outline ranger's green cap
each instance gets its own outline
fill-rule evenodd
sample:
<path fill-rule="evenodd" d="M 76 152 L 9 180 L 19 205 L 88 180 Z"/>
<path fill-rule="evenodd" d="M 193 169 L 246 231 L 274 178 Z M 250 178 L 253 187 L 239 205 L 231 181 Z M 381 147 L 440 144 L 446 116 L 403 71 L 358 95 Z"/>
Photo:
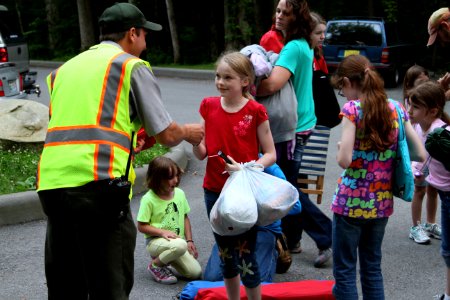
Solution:
<path fill-rule="evenodd" d="M 104 33 L 110 33 L 126 31 L 133 27 L 139 28 L 143 28 L 149 30 L 160 31 L 163 27 L 159 24 L 147 21 L 144 15 L 137 7 L 132 4 L 128 3 L 116 3 L 112 6 L 107 8 L 103 13 L 99 19 L 99 25 Z"/>

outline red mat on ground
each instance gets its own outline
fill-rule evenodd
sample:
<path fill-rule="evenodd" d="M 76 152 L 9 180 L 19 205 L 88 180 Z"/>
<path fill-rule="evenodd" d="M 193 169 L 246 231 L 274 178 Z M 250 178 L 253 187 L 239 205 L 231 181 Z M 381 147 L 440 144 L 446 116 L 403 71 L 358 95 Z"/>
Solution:
<path fill-rule="evenodd" d="M 303 299 L 314 300 L 330 300 L 335 299 L 332 293 L 332 288 L 334 284 L 334 280 L 302 280 L 304 281 L 274 283 L 261 286 L 262 290 L 262 300 L 269 300 L 289 299 L 293 300 Z M 227 297 L 225 287 L 218 287 L 214 288 L 207 288 L 199 289 L 197 294 L 194 300 L 227 300 Z M 241 300 L 246 300 L 248 299 L 246 295 L 244 286 L 241 285 L 240 290 L 241 296 Z"/>

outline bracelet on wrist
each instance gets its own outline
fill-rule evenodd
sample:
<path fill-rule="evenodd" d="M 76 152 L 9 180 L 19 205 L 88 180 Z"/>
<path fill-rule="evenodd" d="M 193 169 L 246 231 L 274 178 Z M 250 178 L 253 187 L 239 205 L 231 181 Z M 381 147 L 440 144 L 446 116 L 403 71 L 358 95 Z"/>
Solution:
<path fill-rule="evenodd" d="M 191 242 L 194 243 L 194 241 L 192 240 L 186 240 L 187 243 Z"/>

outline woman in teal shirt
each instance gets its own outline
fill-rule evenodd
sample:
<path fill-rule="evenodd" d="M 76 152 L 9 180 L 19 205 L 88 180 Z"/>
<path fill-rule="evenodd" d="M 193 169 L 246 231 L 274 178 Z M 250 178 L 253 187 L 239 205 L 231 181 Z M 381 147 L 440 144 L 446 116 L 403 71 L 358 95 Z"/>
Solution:
<path fill-rule="evenodd" d="M 310 46 L 309 41 L 312 30 L 312 21 L 307 2 L 303 0 L 280 0 L 277 7 L 276 16 L 276 24 L 281 24 L 285 29 L 285 45 L 281 51 L 278 59 L 269 77 L 261 82 L 258 87 L 257 96 L 264 96 L 271 95 L 278 91 L 290 80 L 292 81 L 298 102 L 297 115 L 298 113 L 298 120 L 296 128 L 296 141 L 282 142 L 286 145 L 278 145 L 277 154 L 277 161 L 289 181 L 296 186 L 297 177 L 304 145 L 316 124 L 312 89 L 313 67 L 313 50 Z"/>
<path fill-rule="evenodd" d="M 316 124 L 312 85 L 313 77 L 313 52 L 310 39 L 314 23 L 311 17 L 307 2 L 302 0 L 280 0 L 276 10 L 275 27 L 283 30 L 285 46 L 281 50 L 279 57 L 269 77 L 261 82 L 256 95 L 261 96 L 270 95 L 278 91 L 291 79 L 298 102 L 297 112 L 298 118 L 296 129 L 296 136 L 294 140 L 275 144 L 277 155 L 277 163 L 285 174 L 289 182 L 296 186 L 300 166 L 304 148 Z M 294 253 L 301 252 L 300 242 L 303 230 L 314 240 L 319 251 L 318 255 L 314 262 L 314 267 L 322 267 L 331 257 L 331 236 L 332 222 L 306 195 L 300 198 L 302 209 L 301 214 L 287 216 L 282 219 L 282 228 L 287 238 L 289 250 Z"/>

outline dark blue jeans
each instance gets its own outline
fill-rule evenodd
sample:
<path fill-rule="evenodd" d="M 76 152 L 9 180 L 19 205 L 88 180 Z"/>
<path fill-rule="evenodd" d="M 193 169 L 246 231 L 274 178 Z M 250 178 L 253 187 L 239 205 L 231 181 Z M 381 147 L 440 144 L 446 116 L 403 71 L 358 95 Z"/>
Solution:
<path fill-rule="evenodd" d="M 276 235 L 270 231 L 263 228 L 257 228 L 256 252 L 255 253 L 260 272 L 261 281 L 268 282 L 272 282 L 274 278 L 278 253 L 275 247 L 276 241 Z M 223 281 L 223 276 L 220 266 L 221 262 L 218 249 L 217 244 L 214 244 L 207 264 L 203 274 L 203 280 L 212 281 Z"/>
<path fill-rule="evenodd" d="M 234 277 L 239 274 L 243 285 L 248 288 L 256 288 L 261 282 L 259 268 L 256 258 L 255 248 L 257 233 L 256 225 L 248 231 L 236 236 L 222 236 L 214 233 L 215 240 L 221 252 L 221 268 L 223 277 L 229 279 Z M 204 197 L 208 218 L 209 219 L 211 210 L 218 198 L 220 194 L 204 189 Z"/>
<path fill-rule="evenodd" d="M 335 285 L 332 290 L 336 300 L 358 300 L 358 293 L 356 283 L 356 264 L 359 256 L 360 270 L 360 278 L 364 300 L 380 300 L 384 299 L 384 291 L 383 278 L 381 270 L 381 261 L 382 257 L 381 248 L 386 226 L 389 218 L 369 219 L 357 219 L 334 214 L 333 223 L 333 273 L 335 280 Z"/>
<path fill-rule="evenodd" d="M 332 244 L 332 221 L 309 199 L 308 195 L 299 191 L 299 198 L 302 208 L 301 214 L 287 215 L 282 218 L 282 228 L 283 232 L 286 236 L 289 250 L 290 249 L 294 248 L 297 243 L 301 240 L 303 229 L 314 241 L 318 249 L 323 250 L 330 248 Z"/>
<path fill-rule="evenodd" d="M 280 167 L 285 175 L 287 180 L 294 186 L 298 186 L 297 181 L 298 175 L 305 146 L 311 134 L 296 134 L 295 146 L 291 158 L 289 151 L 291 146 L 289 142 L 276 143 L 277 153 L 277 163 Z"/>
<path fill-rule="evenodd" d="M 299 191 L 301 197 L 299 197 L 302 207 L 302 212 L 299 214 L 285 216 L 282 220 L 282 229 L 287 239 L 288 247 L 290 249 L 294 248 L 297 243 L 301 240 L 302 236 L 303 230 L 314 240 L 318 249 L 323 250 L 330 248 L 332 243 L 331 232 L 332 223 L 330 219 L 311 201 L 307 195 Z M 280 143 L 277 153 L 281 153 L 281 157 L 277 157 L 277 163 L 285 174 L 288 181 L 298 188 L 297 180 L 303 154 L 304 148 L 311 134 L 307 134 L 303 135 L 297 134 L 293 156 L 293 160 L 287 160 L 285 154 L 288 150 L 288 143 Z"/>
<path fill-rule="evenodd" d="M 441 254 L 445 261 L 447 268 L 450 268 L 450 192 L 438 191 L 441 201 L 441 225 L 442 233 Z"/>

